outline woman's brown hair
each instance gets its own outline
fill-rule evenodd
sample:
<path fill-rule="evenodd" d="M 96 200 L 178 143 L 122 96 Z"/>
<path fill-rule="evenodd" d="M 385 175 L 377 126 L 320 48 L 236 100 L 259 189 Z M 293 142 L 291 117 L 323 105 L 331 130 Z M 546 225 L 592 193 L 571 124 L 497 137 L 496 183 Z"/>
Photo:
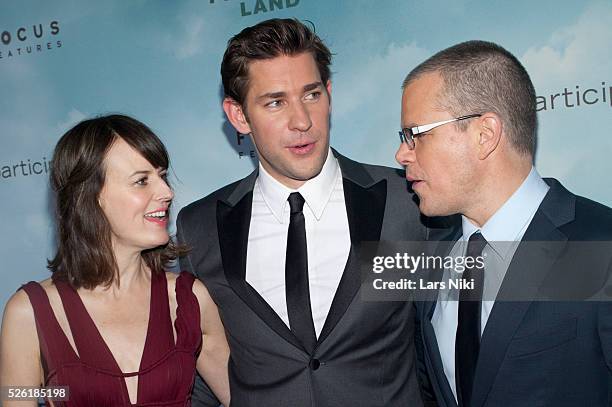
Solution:
<path fill-rule="evenodd" d="M 105 181 L 105 169 L 104 160 L 107 152 L 117 139 L 121 138 L 144 157 L 155 168 L 167 169 L 169 165 L 169 157 L 166 149 L 160 139 L 144 124 L 130 117 L 123 115 L 109 115 L 83 121 L 66 132 L 57 143 L 53 156 L 51 174 L 51 185 L 56 197 L 57 249 L 55 257 L 47 262 L 54 281 L 66 281 L 76 288 L 82 287 L 91 289 L 99 285 L 109 286 L 116 280 L 118 270 L 111 243 L 111 228 L 98 202 L 98 198 Z M 179 246 L 170 241 L 166 245 L 143 251 L 142 256 L 147 266 L 154 272 L 163 272 L 166 265 L 186 251 L 185 247 Z"/>

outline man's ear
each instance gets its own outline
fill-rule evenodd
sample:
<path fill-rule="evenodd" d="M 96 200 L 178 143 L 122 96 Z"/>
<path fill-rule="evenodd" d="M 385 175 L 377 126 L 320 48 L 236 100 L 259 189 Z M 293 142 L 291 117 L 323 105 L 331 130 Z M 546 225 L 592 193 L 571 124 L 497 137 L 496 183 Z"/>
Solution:
<path fill-rule="evenodd" d="M 251 134 L 251 129 L 245 114 L 241 105 L 236 101 L 230 97 L 226 97 L 223 101 L 223 108 L 226 115 L 228 119 L 237 131 L 242 134 Z"/>
<path fill-rule="evenodd" d="M 327 90 L 329 102 L 330 107 L 329 109 L 331 113 L 331 97 L 332 85 L 331 80 L 327 80 L 326 84 L 325 85 L 326 90 Z"/>
<path fill-rule="evenodd" d="M 479 140 L 478 138 L 479 148 L 478 158 L 484 160 L 498 148 L 502 135 L 503 125 L 500 117 L 495 113 L 489 112 L 484 114 L 479 118 L 478 122 Z"/>

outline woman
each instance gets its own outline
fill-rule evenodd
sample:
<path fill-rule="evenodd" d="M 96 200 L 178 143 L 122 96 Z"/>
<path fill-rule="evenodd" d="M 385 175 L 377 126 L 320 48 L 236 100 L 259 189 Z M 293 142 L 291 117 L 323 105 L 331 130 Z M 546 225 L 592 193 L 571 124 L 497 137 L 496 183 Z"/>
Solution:
<path fill-rule="evenodd" d="M 53 401 L 54 406 L 114 406 L 145 405 L 182 406 L 190 405 L 190 395 L 196 368 L 224 405 L 229 405 L 229 388 L 227 376 L 228 347 L 217 309 L 203 284 L 187 273 L 176 274 L 164 272 L 164 266 L 186 250 L 169 241 L 167 226 L 173 193 L 166 181 L 169 159 L 165 147 L 149 128 L 132 118 L 120 114 L 83 121 L 67 132 L 59 141 L 54 152 L 51 180 L 57 203 L 58 247 L 56 256 L 48 263 L 53 277 L 40 283 L 28 283 L 11 298 L 6 306 L 2 327 L 0 354 L 0 382 L 2 386 L 69 386 L 69 401 Z M 13 405 L 10 401 L 3 401 L 6 407 Z"/>

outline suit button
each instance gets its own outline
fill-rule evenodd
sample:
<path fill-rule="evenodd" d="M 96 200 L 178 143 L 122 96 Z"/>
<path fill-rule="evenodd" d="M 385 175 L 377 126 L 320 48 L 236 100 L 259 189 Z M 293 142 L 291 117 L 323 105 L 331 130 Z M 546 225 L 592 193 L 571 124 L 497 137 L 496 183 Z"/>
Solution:
<path fill-rule="evenodd" d="M 309 365 L 309 366 L 311 370 L 315 370 L 319 369 L 320 365 L 320 361 L 318 359 L 314 358 L 310 360 Z"/>

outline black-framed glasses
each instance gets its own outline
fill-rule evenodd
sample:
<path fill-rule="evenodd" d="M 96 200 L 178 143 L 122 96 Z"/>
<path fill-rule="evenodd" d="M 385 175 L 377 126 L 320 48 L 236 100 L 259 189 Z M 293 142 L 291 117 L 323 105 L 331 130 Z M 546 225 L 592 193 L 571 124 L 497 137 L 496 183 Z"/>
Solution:
<path fill-rule="evenodd" d="M 482 116 L 482 114 L 471 114 L 455 118 L 433 123 L 407 128 L 403 128 L 399 133 L 400 138 L 401 142 L 405 143 L 411 151 L 415 148 L 415 138 L 419 137 L 421 134 L 432 130 L 443 125 L 454 122 Z"/>

